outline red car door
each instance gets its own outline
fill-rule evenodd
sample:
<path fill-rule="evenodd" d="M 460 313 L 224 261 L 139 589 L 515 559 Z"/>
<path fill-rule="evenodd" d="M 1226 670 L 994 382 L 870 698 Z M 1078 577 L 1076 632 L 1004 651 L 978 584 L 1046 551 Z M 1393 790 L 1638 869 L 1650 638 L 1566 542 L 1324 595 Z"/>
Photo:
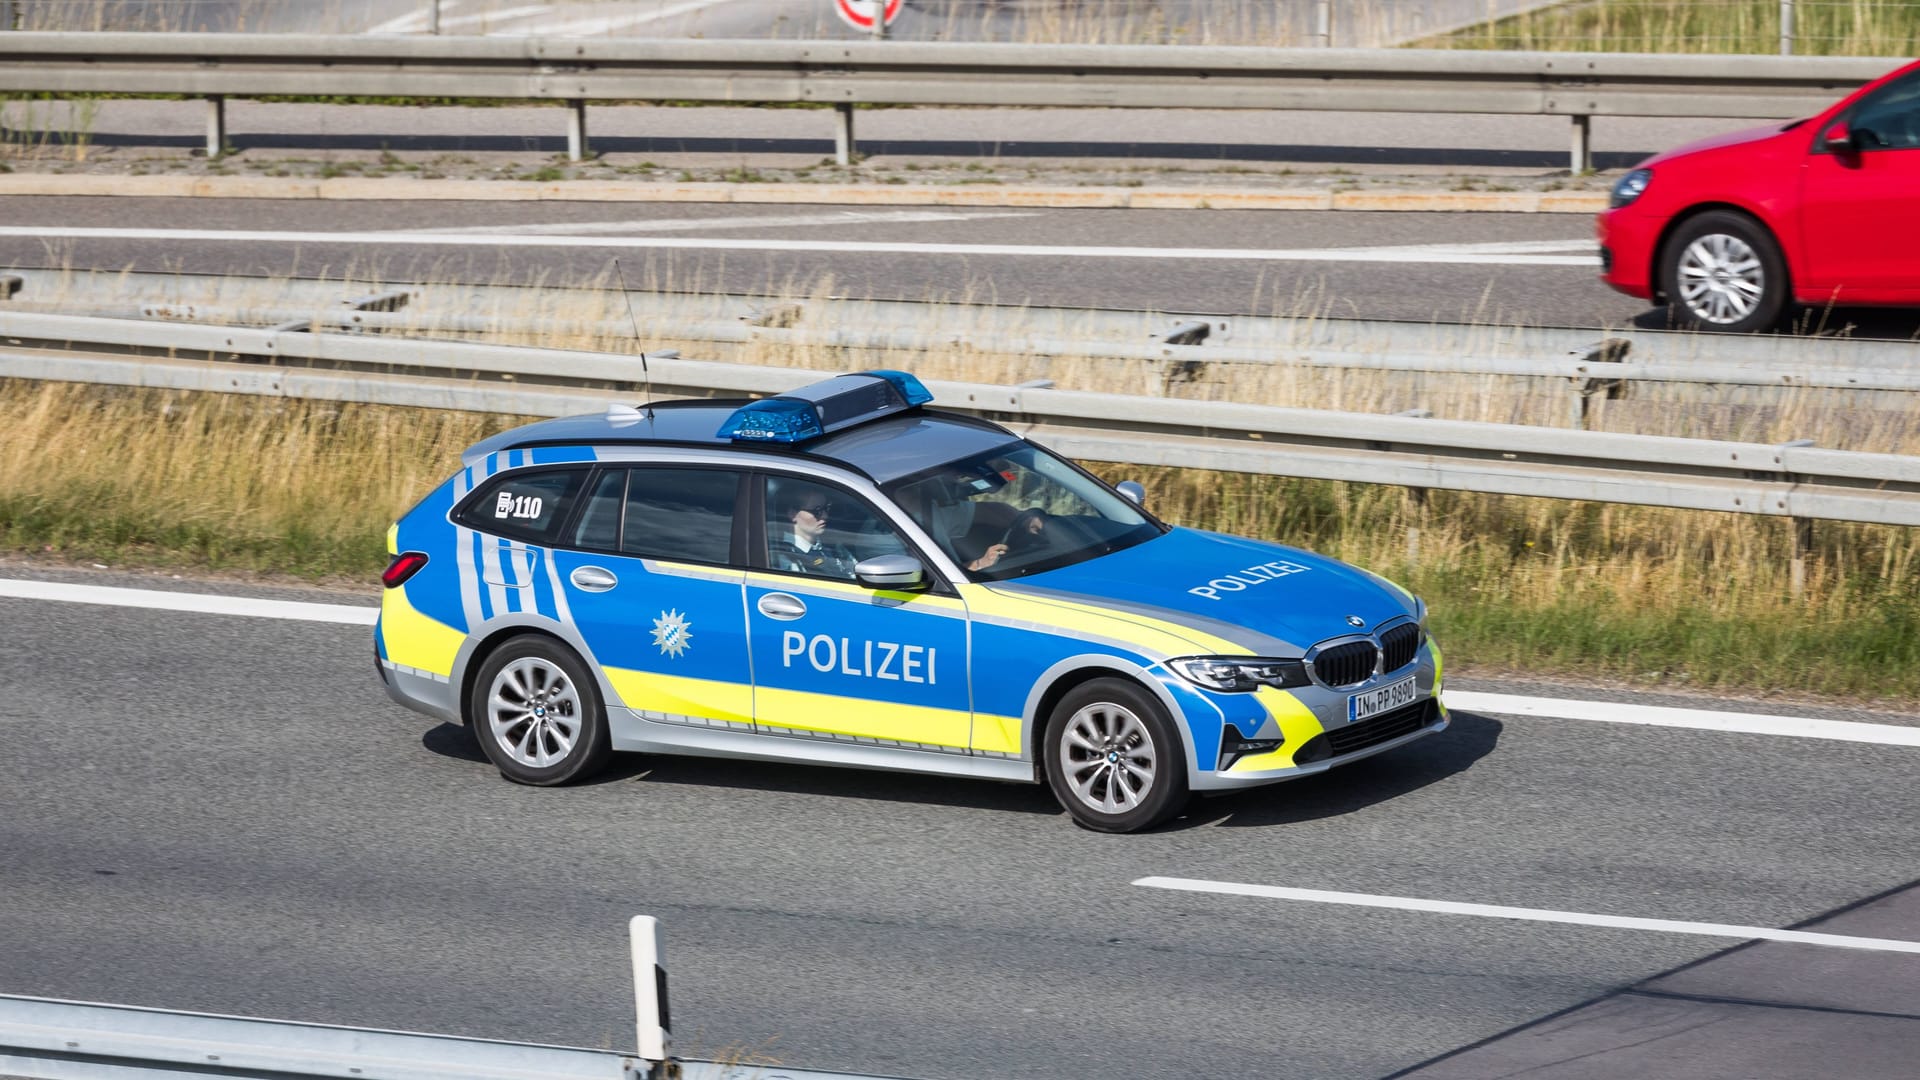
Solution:
<path fill-rule="evenodd" d="M 1920 302 L 1920 72 L 1913 72 L 1868 92 L 1816 135 L 1803 174 L 1802 219 L 1806 280 L 1794 291 L 1810 302 L 1893 304 Z M 1827 138 L 1844 124 L 1851 146 L 1831 149 Z"/>

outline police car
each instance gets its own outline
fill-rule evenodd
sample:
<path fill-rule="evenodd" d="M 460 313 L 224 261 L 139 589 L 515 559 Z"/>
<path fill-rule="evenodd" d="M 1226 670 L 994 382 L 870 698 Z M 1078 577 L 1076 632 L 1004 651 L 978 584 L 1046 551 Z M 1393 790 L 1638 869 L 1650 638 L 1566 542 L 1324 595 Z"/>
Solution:
<path fill-rule="evenodd" d="M 381 678 L 395 701 L 470 728 L 500 773 L 521 784 L 558 785 L 594 774 L 615 750 L 804 762 L 1047 784 L 1081 825 L 1115 833 L 1148 828 L 1181 810 L 1191 792 L 1219 792 L 1312 775 L 1444 730 L 1440 654 L 1426 633 L 1424 603 L 1384 578 L 1309 551 L 1162 524 L 1144 509 L 1138 484 L 1109 487 L 1074 464 L 988 421 L 926 408 L 931 396 L 911 374 L 877 371 L 837 376 L 759 401 L 670 401 L 530 424 L 473 445 L 459 471 L 393 525 L 375 644 Z"/>

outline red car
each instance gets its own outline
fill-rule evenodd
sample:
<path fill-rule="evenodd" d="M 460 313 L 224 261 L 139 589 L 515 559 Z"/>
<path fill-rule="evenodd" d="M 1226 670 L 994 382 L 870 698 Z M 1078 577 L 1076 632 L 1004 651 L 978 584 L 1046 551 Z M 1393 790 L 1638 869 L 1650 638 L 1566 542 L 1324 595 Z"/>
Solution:
<path fill-rule="evenodd" d="M 1651 158 L 1618 180 L 1597 223 L 1604 282 L 1625 294 L 1669 305 L 1676 324 L 1738 332 L 1766 329 L 1781 322 L 1790 305 L 1920 306 L 1920 65 L 1918 61 L 1869 84 L 1812 119 L 1744 131 L 1696 142 Z"/>

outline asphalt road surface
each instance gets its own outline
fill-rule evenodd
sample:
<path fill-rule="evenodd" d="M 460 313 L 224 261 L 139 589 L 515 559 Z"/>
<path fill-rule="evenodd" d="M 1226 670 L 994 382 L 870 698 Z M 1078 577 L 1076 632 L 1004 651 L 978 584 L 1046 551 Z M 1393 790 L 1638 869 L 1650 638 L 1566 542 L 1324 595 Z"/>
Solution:
<path fill-rule="evenodd" d="M 1231 313 L 1321 313 L 1338 317 L 1591 326 L 1618 325 L 1648 314 L 1648 306 L 1598 284 L 1590 219 L 1564 215 L 1109 210 L 864 208 L 681 204 L 324 203 L 110 198 L 0 198 L 0 265 L 327 277 L 351 270 L 393 282 L 583 282 L 603 279 L 618 256 L 629 280 L 691 291 L 807 293 L 828 280 L 836 294 L 867 298 L 992 300 L 998 303 Z"/>
<path fill-rule="evenodd" d="M 1131 882 L 1153 876 L 1753 927 L 1786 927 L 1910 942 L 1918 939 L 1916 747 L 1458 711 L 1448 733 L 1323 777 L 1212 801 L 1147 836 L 1099 836 L 1075 828 L 1041 788 L 782 766 L 623 756 L 600 782 L 548 791 L 503 783 L 463 732 L 393 706 L 379 688 L 364 627 L 0 599 L 0 679 L 9 779 L 0 790 L 0 992 L 612 1048 L 632 1039 L 624 924 L 633 913 L 660 917 L 670 964 L 677 1048 L 689 1058 L 751 1053 L 794 1066 L 934 1078 L 1142 1076 L 1670 1078 L 1908 1077 L 1920 1050 L 1920 955 L 1607 927 L 1144 888 Z"/>

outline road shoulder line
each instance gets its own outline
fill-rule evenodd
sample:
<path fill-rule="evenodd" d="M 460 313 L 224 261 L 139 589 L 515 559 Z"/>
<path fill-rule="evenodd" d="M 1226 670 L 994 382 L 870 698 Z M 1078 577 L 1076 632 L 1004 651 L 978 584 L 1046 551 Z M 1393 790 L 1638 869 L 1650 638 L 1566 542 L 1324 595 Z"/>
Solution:
<path fill-rule="evenodd" d="M 1606 194 L 1586 191 L 1520 192 L 1420 190 L 1356 190 L 1138 189 L 1122 187 L 969 186 L 688 182 L 652 183 L 583 180 L 551 182 L 530 181 L 339 177 L 329 179 L 26 173 L 0 174 L 0 196 L 65 196 L 431 201 L 533 201 L 944 206 L 1118 209 L 1204 209 L 1393 212 L 1552 213 L 1591 214 L 1605 208 Z"/>

